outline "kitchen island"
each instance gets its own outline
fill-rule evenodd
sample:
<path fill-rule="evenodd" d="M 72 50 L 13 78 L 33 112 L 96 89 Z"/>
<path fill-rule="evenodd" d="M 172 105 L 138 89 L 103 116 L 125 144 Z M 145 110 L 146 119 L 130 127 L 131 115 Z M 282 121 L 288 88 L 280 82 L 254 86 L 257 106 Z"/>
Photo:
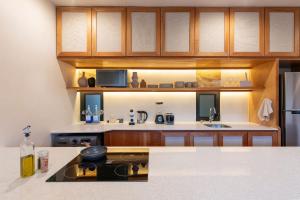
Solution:
<path fill-rule="evenodd" d="M 224 200 L 247 199 L 251 200 L 268 199 L 276 200 L 289 199 L 300 199 L 300 170 L 299 166 L 300 162 L 300 148 L 262 147 L 258 148 L 252 147 L 225 147 L 217 148 L 181 147 L 153 147 L 149 148 L 149 177 L 147 182 L 71 182 L 51 183 L 45 182 L 48 178 L 72 159 L 80 152 L 81 148 L 37 148 L 37 150 L 48 149 L 50 153 L 49 171 L 43 174 L 36 173 L 32 178 L 21 179 L 19 175 L 19 148 L 0 148 L 0 160 L 1 164 L 0 179 L 0 200 L 33 200 L 37 199 L 50 200 L 72 200 L 83 199 L 91 200 L 95 199 L 107 200 L 139 200 L 144 199 L 179 200 L 187 199 L 189 200 L 210 199 L 220 199 Z"/>

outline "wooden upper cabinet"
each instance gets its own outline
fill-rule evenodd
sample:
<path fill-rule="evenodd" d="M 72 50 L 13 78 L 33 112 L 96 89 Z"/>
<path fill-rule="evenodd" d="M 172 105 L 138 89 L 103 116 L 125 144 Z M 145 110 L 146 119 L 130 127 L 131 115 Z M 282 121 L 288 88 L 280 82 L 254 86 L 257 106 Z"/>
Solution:
<path fill-rule="evenodd" d="M 195 23 L 195 55 L 200 56 L 229 56 L 229 8 L 197 8 L 196 12 Z"/>
<path fill-rule="evenodd" d="M 162 50 L 161 55 L 164 56 L 193 56 L 194 52 L 194 8 L 161 8 L 161 22 L 162 26 L 161 35 L 162 40 L 161 42 L 162 46 Z"/>
<path fill-rule="evenodd" d="M 57 56 L 91 56 L 91 8 L 77 7 L 57 7 L 57 14 L 56 18 L 57 22 Z"/>
<path fill-rule="evenodd" d="M 126 55 L 131 56 L 160 56 L 160 8 L 147 8 L 128 8 L 127 11 L 127 51 Z"/>
<path fill-rule="evenodd" d="M 266 8 L 265 11 L 265 56 L 299 56 L 299 8 Z"/>
<path fill-rule="evenodd" d="M 230 56 L 264 56 L 264 8 L 230 8 Z"/>
<path fill-rule="evenodd" d="M 117 7 L 98 7 L 92 9 L 92 56 L 125 56 L 125 51 L 126 19 L 126 9 Z"/>

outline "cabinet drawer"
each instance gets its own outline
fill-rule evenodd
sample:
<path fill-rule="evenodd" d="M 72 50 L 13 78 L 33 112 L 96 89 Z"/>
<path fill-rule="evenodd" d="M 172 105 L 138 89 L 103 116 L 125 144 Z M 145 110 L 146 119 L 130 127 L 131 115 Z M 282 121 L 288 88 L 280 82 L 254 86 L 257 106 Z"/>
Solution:
<path fill-rule="evenodd" d="M 191 132 L 190 137 L 190 142 L 191 146 L 218 146 L 218 137 L 216 132 Z"/>
<path fill-rule="evenodd" d="M 278 133 L 275 131 L 260 131 L 256 132 L 256 131 L 254 132 L 248 132 L 248 145 L 251 146 L 278 146 Z"/>
<path fill-rule="evenodd" d="M 247 146 L 247 132 L 231 132 L 227 131 L 229 132 L 219 132 L 219 146 Z"/>
<path fill-rule="evenodd" d="M 184 132 L 162 132 L 161 135 L 161 144 L 164 146 L 188 146 L 190 145 L 189 134 L 190 133 Z"/>

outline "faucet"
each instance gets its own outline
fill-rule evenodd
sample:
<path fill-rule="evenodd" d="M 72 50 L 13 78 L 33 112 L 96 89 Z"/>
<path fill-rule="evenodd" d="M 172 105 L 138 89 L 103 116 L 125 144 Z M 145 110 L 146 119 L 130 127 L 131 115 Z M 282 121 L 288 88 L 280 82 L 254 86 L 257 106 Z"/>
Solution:
<path fill-rule="evenodd" d="M 216 111 L 215 107 L 211 107 L 209 110 L 209 122 L 212 123 L 210 122 L 214 121 L 215 115 L 217 114 Z"/>

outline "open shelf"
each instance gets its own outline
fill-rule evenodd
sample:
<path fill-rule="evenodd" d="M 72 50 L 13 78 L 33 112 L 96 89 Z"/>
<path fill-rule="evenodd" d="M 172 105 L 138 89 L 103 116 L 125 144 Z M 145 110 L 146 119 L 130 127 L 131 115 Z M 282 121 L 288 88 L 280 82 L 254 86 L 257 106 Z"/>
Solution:
<path fill-rule="evenodd" d="M 74 90 L 78 92 L 195 92 L 208 91 L 233 92 L 247 92 L 255 90 L 264 89 L 261 87 L 210 87 L 190 88 L 111 88 L 91 87 L 69 87 L 66 89 Z"/>
<path fill-rule="evenodd" d="M 78 69 L 249 69 L 262 64 L 273 62 L 276 60 L 274 59 L 262 59 L 258 58 L 254 59 L 244 58 L 206 58 L 188 57 L 190 58 L 178 57 L 157 57 L 153 58 L 145 57 L 133 57 L 99 58 L 92 57 L 82 58 L 71 58 L 59 57 L 58 59 L 63 62 L 67 63 Z"/>

